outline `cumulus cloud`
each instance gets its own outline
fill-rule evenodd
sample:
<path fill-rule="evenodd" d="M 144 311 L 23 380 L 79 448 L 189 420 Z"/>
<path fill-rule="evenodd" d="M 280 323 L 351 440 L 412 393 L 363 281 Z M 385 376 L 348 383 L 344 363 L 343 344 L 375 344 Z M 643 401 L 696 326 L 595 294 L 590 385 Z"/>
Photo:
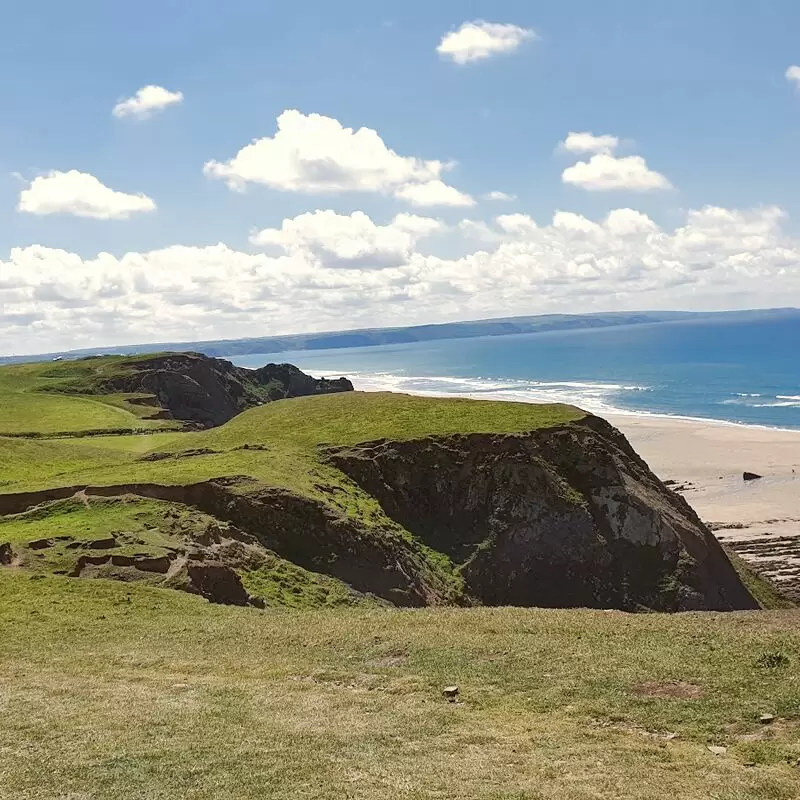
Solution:
<path fill-rule="evenodd" d="M 92 258 L 38 245 L 13 249 L 0 264 L 0 352 L 36 352 L 101 343 L 177 341 L 428 322 L 554 311 L 579 311 L 657 307 L 711 308 L 781 305 L 800 301 L 800 241 L 783 230 L 784 214 L 779 208 L 728 209 L 711 206 L 690 211 L 681 225 L 667 230 L 636 209 L 620 208 L 596 220 L 563 209 L 542 222 L 517 213 L 447 229 L 428 217 L 404 214 L 381 224 L 358 212 L 347 216 L 324 211 L 299 216 L 254 235 L 266 252 L 244 253 L 222 244 L 206 247 L 175 246 L 148 252 L 130 252 L 118 257 L 103 252 Z M 464 255 L 453 256 L 453 236 Z M 481 232 L 486 235 L 477 243 L 466 236 Z M 423 251 L 417 243 L 433 232 Z"/>
<path fill-rule="evenodd" d="M 792 65 L 786 70 L 785 75 L 786 79 L 790 82 L 794 84 L 796 88 L 800 89 L 800 66 Z"/>
<path fill-rule="evenodd" d="M 625 190 L 646 192 L 671 188 L 671 183 L 664 175 L 649 168 L 645 159 L 637 155 L 618 157 L 605 153 L 596 153 L 588 161 L 580 161 L 564 170 L 562 174 L 562 181 L 589 191 L 602 191 Z"/>
<path fill-rule="evenodd" d="M 573 153 L 604 153 L 609 154 L 615 151 L 619 144 L 619 138 L 608 134 L 604 135 L 596 136 L 589 132 L 570 132 L 565 140 L 560 143 L 559 148 L 563 151 Z"/>
<path fill-rule="evenodd" d="M 672 188 L 668 179 L 662 174 L 649 168 L 645 159 L 637 155 L 618 157 L 615 153 L 620 144 L 619 138 L 609 134 L 597 136 L 590 132 L 570 132 L 564 141 L 559 144 L 559 151 L 571 153 L 589 153 L 593 154 L 588 161 L 580 161 L 564 170 L 562 174 L 562 181 L 589 191 L 608 191 L 617 190 L 644 191 L 662 190 Z"/>
<path fill-rule="evenodd" d="M 435 219 L 408 214 L 399 214 L 387 225 L 376 225 L 367 214 L 357 211 L 349 215 L 341 215 L 331 210 L 318 210 L 312 213 L 304 213 L 292 219 L 285 219 L 279 229 L 264 229 L 251 236 L 251 243 L 263 246 L 276 246 L 287 255 L 303 260 L 310 257 L 314 264 L 324 268 L 383 269 L 405 265 L 411 258 L 414 247 L 420 239 L 442 228 L 442 223 Z"/>
<path fill-rule="evenodd" d="M 515 52 L 526 41 L 537 38 L 535 31 L 512 24 L 492 23 L 481 20 L 465 22 L 459 28 L 444 35 L 437 47 L 437 51 L 441 56 L 461 65 L 486 59 L 499 54 Z"/>
<path fill-rule="evenodd" d="M 112 109 L 113 116 L 120 118 L 131 117 L 137 119 L 145 119 L 170 106 L 181 103 L 185 97 L 181 91 L 173 92 L 156 85 L 148 85 L 139 89 L 134 95 L 119 102 Z"/>
<path fill-rule="evenodd" d="M 516 195 L 511 194 L 500 191 L 490 191 L 485 197 L 489 200 L 501 202 L 508 202 L 513 201 L 517 199 Z"/>
<path fill-rule="evenodd" d="M 398 188 L 395 192 L 396 197 L 418 207 L 444 206 L 463 207 L 475 205 L 475 200 L 470 196 L 439 180 L 435 180 L 417 184 L 410 183 Z"/>
<path fill-rule="evenodd" d="M 18 211 L 40 215 L 61 213 L 97 219 L 127 219 L 131 214 L 156 211 L 156 204 L 152 199 L 141 193 L 131 194 L 111 189 L 91 174 L 71 170 L 66 172 L 52 171 L 46 175 L 37 177 L 19 195 Z"/>
<path fill-rule="evenodd" d="M 296 110 L 285 110 L 277 119 L 277 131 L 274 136 L 257 139 L 244 147 L 232 158 L 226 162 L 210 161 L 203 166 L 207 177 L 222 179 L 233 189 L 242 190 L 249 183 L 263 184 L 277 190 L 321 194 L 352 192 L 366 192 L 392 194 L 420 205 L 468 205 L 467 196 L 441 182 L 441 174 L 453 164 L 400 155 L 388 147 L 375 130 L 363 127 L 356 130 L 344 127 L 338 120 L 318 114 L 306 115 Z"/>

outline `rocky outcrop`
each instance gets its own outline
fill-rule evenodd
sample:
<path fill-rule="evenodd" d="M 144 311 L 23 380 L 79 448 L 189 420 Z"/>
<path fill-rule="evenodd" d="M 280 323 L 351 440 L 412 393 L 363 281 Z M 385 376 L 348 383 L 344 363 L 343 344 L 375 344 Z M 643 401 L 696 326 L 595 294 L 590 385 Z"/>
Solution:
<path fill-rule="evenodd" d="M 253 605 L 263 605 L 249 595 L 244 587 L 238 574 L 232 569 L 224 564 L 218 563 L 198 562 L 188 564 L 188 574 L 191 582 L 187 590 L 199 594 L 214 603 L 240 606 Z"/>
<path fill-rule="evenodd" d="M 257 542 L 259 546 L 304 569 L 339 580 L 360 594 L 373 595 L 398 606 L 420 606 L 464 602 L 463 592 L 446 567 L 428 560 L 429 554 L 424 547 L 387 519 L 385 526 L 368 528 L 319 501 L 282 489 L 262 486 L 245 477 L 230 477 L 188 485 L 132 484 L 104 486 L 75 486 L 43 492 L 0 495 L 0 515 L 20 513 L 37 505 L 78 495 L 90 498 L 128 495 L 188 505 L 235 526 L 226 530 L 229 538 L 235 533 L 246 543 Z M 109 558 L 86 555 L 75 575 L 87 565 L 105 563 Z M 247 556 L 225 553 L 227 565 L 247 562 Z"/>
<path fill-rule="evenodd" d="M 149 404 L 154 396 L 161 411 L 154 416 L 185 421 L 205 428 L 221 425 L 248 408 L 279 399 L 354 390 L 352 384 L 345 378 L 331 380 L 313 378 L 290 364 L 270 364 L 255 370 L 238 367 L 228 361 L 192 353 L 173 353 L 126 362 L 124 370 L 110 377 L 96 380 L 91 387 L 74 387 L 99 393 L 123 392 L 150 395 L 136 402 Z"/>
<path fill-rule="evenodd" d="M 627 610 L 727 610 L 758 608 L 717 542 L 683 498 L 668 490 L 638 457 L 622 434 L 601 419 L 588 417 L 580 422 L 518 435 L 467 435 L 402 442 L 384 441 L 326 451 L 328 459 L 380 502 L 385 512 L 434 549 L 445 552 L 460 565 L 468 593 L 486 605 L 617 608 Z"/>

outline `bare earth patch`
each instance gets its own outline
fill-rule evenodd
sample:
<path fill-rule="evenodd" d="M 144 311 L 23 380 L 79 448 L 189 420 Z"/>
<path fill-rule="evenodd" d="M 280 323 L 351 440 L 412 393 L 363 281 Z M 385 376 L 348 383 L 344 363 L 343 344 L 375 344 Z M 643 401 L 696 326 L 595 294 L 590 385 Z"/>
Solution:
<path fill-rule="evenodd" d="M 634 688 L 634 693 L 640 696 L 660 698 L 687 699 L 698 699 L 703 697 L 705 692 L 701 686 L 691 683 L 683 681 L 669 681 L 665 682 L 653 681 L 649 681 L 640 684 Z"/>

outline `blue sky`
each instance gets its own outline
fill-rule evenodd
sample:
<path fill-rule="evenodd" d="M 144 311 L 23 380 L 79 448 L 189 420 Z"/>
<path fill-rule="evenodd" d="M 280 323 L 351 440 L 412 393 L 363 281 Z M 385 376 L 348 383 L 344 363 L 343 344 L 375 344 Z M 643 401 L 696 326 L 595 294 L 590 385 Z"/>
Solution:
<path fill-rule="evenodd" d="M 15 284 L 1 295 L 0 349 L 14 351 L 165 338 L 175 332 L 205 338 L 548 311 L 631 307 L 729 307 L 800 304 L 798 273 L 800 82 L 787 79 L 786 70 L 800 62 L 800 5 L 793 2 L 516 2 L 268 2 L 28 2 L 4 9 L 5 40 L 0 59 L 0 283 Z M 238 192 L 203 168 L 209 161 L 227 165 L 250 141 L 275 136 L 278 116 L 290 109 L 335 120 L 344 128 L 370 128 L 395 154 L 424 161 L 456 162 L 434 176 L 475 202 L 471 205 L 408 203 L 395 186 L 289 188 L 274 177 L 244 180 Z M 41 195 L 62 186 L 40 184 L 26 211 L 20 197 L 36 178 L 74 169 L 114 191 L 149 197 L 156 209 L 89 217 L 65 201 Z M 636 155 L 670 187 L 605 189 L 565 181 L 563 171 L 598 154 L 613 161 Z M 437 50 L 444 37 L 480 20 L 526 32 L 516 46 L 462 63 Z M 183 96 L 144 119 L 112 115 L 114 105 L 151 84 Z M 632 245 L 579 221 L 599 224 L 616 208 L 646 214 Z M 618 137 L 612 149 L 558 150 L 571 131 Z M 333 214 L 296 228 L 282 223 L 318 209 Z M 399 213 L 437 221 L 438 230 L 425 223 L 390 225 Z M 354 261 L 342 239 L 363 236 Z M 580 215 L 562 224 L 550 230 L 557 211 Z M 537 231 L 521 234 L 521 217 L 536 221 Z M 363 211 L 357 233 L 345 216 Z M 492 190 L 514 196 L 514 200 L 489 201 Z M 708 206 L 726 211 L 693 219 Z M 167 316 L 171 322 L 153 326 L 152 314 Z"/>

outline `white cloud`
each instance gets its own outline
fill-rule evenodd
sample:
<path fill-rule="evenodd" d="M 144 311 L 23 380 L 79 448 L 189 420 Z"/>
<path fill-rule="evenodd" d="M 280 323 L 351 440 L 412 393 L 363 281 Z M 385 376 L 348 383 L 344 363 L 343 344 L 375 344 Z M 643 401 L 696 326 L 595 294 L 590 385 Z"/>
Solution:
<path fill-rule="evenodd" d="M 562 181 L 589 191 L 603 191 L 620 190 L 643 191 L 662 190 L 672 188 L 669 180 L 662 174 L 649 168 L 644 158 L 637 155 L 618 157 L 605 153 L 597 153 L 587 162 L 581 161 L 565 169 L 562 174 Z"/>
<path fill-rule="evenodd" d="M 496 223 L 505 233 L 512 234 L 530 234 L 538 228 L 536 222 L 528 215 L 517 213 L 518 214 L 501 215 L 496 218 Z"/>
<path fill-rule="evenodd" d="M 525 41 L 537 38 L 535 31 L 511 24 L 492 23 L 480 20 L 462 23 L 461 27 L 444 35 L 437 47 L 437 52 L 442 56 L 450 59 L 457 64 L 464 64 L 485 59 L 498 54 L 515 52 Z"/>
<path fill-rule="evenodd" d="M 562 151 L 574 153 L 601 153 L 610 154 L 614 152 L 619 144 L 619 138 L 608 134 L 604 135 L 596 136 L 589 132 L 570 132 L 565 140 L 560 143 L 559 147 Z"/>
<path fill-rule="evenodd" d="M 133 213 L 151 212 L 157 209 L 155 202 L 144 194 L 131 194 L 114 190 L 106 186 L 91 174 L 71 170 L 67 172 L 54 171 L 34 179 L 29 186 L 20 193 L 18 211 L 41 215 L 60 213 L 97 219 L 126 219 Z"/>
<path fill-rule="evenodd" d="M 628 236 L 652 232 L 658 229 L 656 224 L 644 213 L 628 208 L 622 208 L 620 209 L 612 210 L 607 216 L 604 223 L 605 227 L 611 235 L 624 236 Z"/>
<path fill-rule="evenodd" d="M 366 192 L 392 194 L 420 206 L 445 205 L 469 205 L 475 201 L 441 181 L 441 173 L 454 165 L 440 161 L 400 155 L 388 147 L 375 130 L 363 127 L 356 130 L 344 127 L 338 120 L 318 114 L 306 115 L 296 110 L 286 110 L 277 118 L 277 133 L 273 136 L 255 140 L 241 149 L 233 158 L 226 162 L 210 161 L 203 166 L 206 176 L 225 180 L 230 188 L 241 190 L 249 183 L 263 184 L 277 190 L 322 194 L 350 192 Z"/>
<path fill-rule="evenodd" d="M 148 252 L 130 252 L 118 257 L 103 252 L 92 258 L 38 245 L 13 249 L 0 263 L 0 352 L 36 352 L 97 344 L 177 341 L 403 324 L 533 313 L 649 308 L 721 308 L 800 304 L 800 238 L 792 238 L 783 228 L 784 213 L 778 208 L 732 209 L 708 207 L 690 211 L 679 227 L 665 230 L 636 209 L 617 209 L 597 221 L 565 210 L 540 223 L 525 215 L 502 215 L 492 222 L 473 221 L 445 230 L 438 221 L 405 213 L 381 225 L 363 214 L 339 215 L 329 212 L 301 215 L 259 236 L 279 254 L 241 252 L 222 244 L 206 247 L 175 246 Z M 488 235 L 476 244 L 465 236 L 480 231 Z M 418 242 L 428 233 L 436 233 L 421 251 Z"/>
<path fill-rule="evenodd" d="M 138 119 L 145 119 L 151 116 L 156 112 L 173 105 L 181 103 L 184 97 L 181 91 L 172 92 L 160 86 L 154 85 L 148 85 L 141 88 L 132 96 L 117 103 L 112 110 L 112 115 L 118 118 L 132 117 Z"/>
<path fill-rule="evenodd" d="M 399 214 L 387 225 L 377 225 L 361 210 L 348 215 L 341 215 L 331 210 L 318 210 L 284 220 L 280 229 L 265 229 L 252 235 L 250 241 L 257 245 L 278 247 L 287 255 L 302 259 L 310 258 L 314 264 L 324 268 L 379 269 L 402 266 L 410 261 L 416 243 L 422 238 L 442 228 L 442 223 L 435 219 L 408 214 Z"/>
<path fill-rule="evenodd" d="M 434 180 L 418 184 L 411 183 L 401 187 L 395 191 L 395 197 L 404 200 L 417 207 L 445 206 L 466 207 L 475 205 L 475 199 L 444 183 L 440 180 Z"/>
<path fill-rule="evenodd" d="M 501 202 L 508 202 L 513 201 L 517 199 L 516 195 L 510 194 L 500 191 L 490 191 L 485 197 L 489 200 Z"/>
<path fill-rule="evenodd" d="M 786 79 L 791 82 L 795 84 L 796 88 L 800 89 L 800 66 L 792 65 L 786 70 L 785 75 Z"/>

